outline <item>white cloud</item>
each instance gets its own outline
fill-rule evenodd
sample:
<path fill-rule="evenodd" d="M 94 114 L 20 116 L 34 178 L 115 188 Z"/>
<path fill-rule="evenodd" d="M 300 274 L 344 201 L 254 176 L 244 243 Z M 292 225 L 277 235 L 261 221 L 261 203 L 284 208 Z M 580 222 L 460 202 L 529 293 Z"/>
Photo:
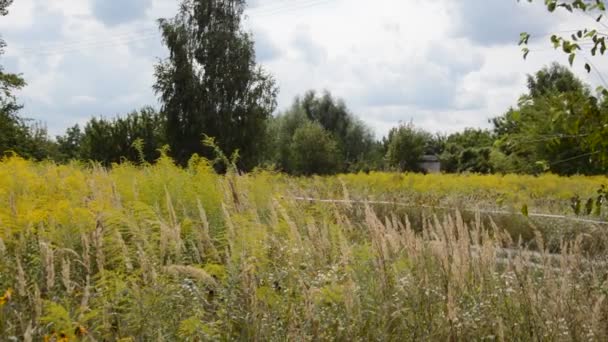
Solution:
<path fill-rule="evenodd" d="M 127 24 L 135 20 L 145 17 L 147 10 L 152 7 L 152 0 L 134 0 L 124 1 L 92 0 L 92 7 L 93 15 L 107 25 L 112 26 L 124 24 Z"/>
<path fill-rule="evenodd" d="M 511 43 L 517 39 L 520 33 L 524 31 L 545 33 L 559 22 L 555 16 L 545 15 L 546 10 L 542 1 L 538 1 L 531 3 L 527 1 L 505 0 L 460 0 L 447 3 L 455 12 L 452 22 L 453 26 L 453 33 L 464 36 L 481 45 L 493 46 Z"/>
<path fill-rule="evenodd" d="M 3 33 L 6 30 L 22 30 L 31 27 L 34 20 L 35 13 L 34 12 L 35 4 L 35 0 L 21 0 L 16 2 L 10 7 L 11 15 L 2 18 L 0 22 L 0 29 Z"/>
<path fill-rule="evenodd" d="M 73 105 L 89 104 L 93 104 L 97 102 L 97 100 L 95 97 L 86 95 L 78 95 L 76 96 L 72 96 L 72 97 L 69 102 Z"/>
<path fill-rule="evenodd" d="M 50 1 L 46 0 L 34 0 L 37 1 L 40 7 L 48 8 L 50 10 L 59 12 L 68 17 L 72 17 L 85 16 L 91 15 L 92 11 L 91 6 L 91 0 L 54 0 Z M 38 19 L 44 19 L 42 18 L 37 18 Z"/>

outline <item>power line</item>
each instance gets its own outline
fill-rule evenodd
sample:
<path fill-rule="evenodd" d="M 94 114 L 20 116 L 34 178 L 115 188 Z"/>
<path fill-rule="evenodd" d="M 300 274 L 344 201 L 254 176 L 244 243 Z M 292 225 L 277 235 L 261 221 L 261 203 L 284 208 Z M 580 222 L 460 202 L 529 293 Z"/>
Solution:
<path fill-rule="evenodd" d="M 579 32 L 579 31 L 583 33 L 584 36 L 586 30 L 582 29 L 573 29 L 571 30 L 565 30 L 555 31 L 540 33 L 530 33 L 531 38 L 542 37 L 549 37 L 554 35 L 571 34 L 575 34 Z M 602 35 L 606 35 L 601 32 L 597 32 L 597 34 Z M 586 33 L 590 32 L 588 28 Z"/>
<path fill-rule="evenodd" d="M 308 1 L 292 2 L 287 6 L 279 6 L 274 8 L 270 8 L 255 10 L 255 9 L 250 11 L 256 17 L 265 17 L 291 13 L 298 11 L 326 5 L 332 2 L 334 0 L 306 0 Z"/>
<path fill-rule="evenodd" d="M 93 41 L 83 44 L 71 44 L 64 47 L 36 51 L 32 49 L 27 50 L 24 54 L 26 56 L 45 56 L 58 55 L 75 52 L 80 52 L 92 48 L 114 47 L 117 46 L 126 45 L 151 39 L 160 37 L 159 32 L 154 34 L 149 34 L 145 35 L 122 38 L 100 41 Z"/>
<path fill-rule="evenodd" d="M 604 78 L 601 72 L 596 67 L 592 61 L 583 53 L 581 55 L 590 66 L 591 66 L 595 73 L 603 84 L 605 86 L 603 87 L 608 87 L 608 84 Z"/>
<path fill-rule="evenodd" d="M 560 48 L 558 47 L 546 47 L 548 48 L 530 49 L 530 52 L 541 52 L 546 51 L 557 50 Z M 592 42 L 583 42 L 579 44 L 578 45 L 582 48 L 589 48 L 594 46 L 595 44 Z"/>
<path fill-rule="evenodd" d="M 111 36 L 111 38 L 104 40 L 100 40 L 96 38 L 85 39 L 77 41 L 71 41 L 51 43 L 44 43 L 39 46 L 35 48 L 29 47 L 19 49 L 22 52 L 36 52 L 48 50 L 67 49 L 73 47 L 77 47 L 84 44 L 101 43 L 109 41 L 113 41 L 119 39 L 127 39 L 150 35 L 153 34 L 158 34 L 158 30 L 150 28 L 139 31 L 136 31 L 121 33 Z"/>
<path fill-rule="evenodd" d="M 589 157 L 601 153 L 600 151 L 596 151 L 596 152 L 587 153 L 583 154 L 577 156 L 562 160 L 550 163 L 551 166 L 557 165 L 575 160 L 577 160 L 585 157 Z"/>
<path fill-rule="evenodd" d="M 121 33 L 102 40 L 95 38 L 91 38 L 78 41 L 45 44 L 35 47 L 30 47 L 16 48 L 22 55 L 29 56 L 45 56 L 60 55 L 69 53 L 78 52 L 89 49 L 126 45 L 147 40 L 154 38 L 160 38 L 161 34 L 155 29 L 150 28 L 138 31 Z M 284 1 L 278 1 L 271 5 L 267 5 L 246 11 L 250 16 L 261 17 L 268 17 L 285 14 L 330 4 L 334 0 L 309 0 L 295 1 L 293 0 L 288 2 Z"/>
<path fill-rule="evenodd" d="M 514 139 L 516 143 L 521 144 L 527 144 L 550 141 L 558 139 L 570 139 L 581 138 L 589 136 L 591 134 L 578 134 L 572 135 L 560 134 L 548 135 L 538 135 L 544 137 L 542 138 L 527 140 L 520 140 Z"/>
<path fill-rule="evenodd" d="M 246 12 L 261 14 L 268 13 L 280 12 L 285 10 L 289 10 L 296 9 L 302 7 L 316 6 L 321 4 L 329 2 L 333 0 L 292 0 L 290 1 L 277 1 L 274 3 L 279 3 L 278 5 L 274 6 L 267 5 L 249 9 L 246 9 Z"/>
<path fill-rule="evenodd" d="M 574 29 L 572 30 L 564 30 L 552 32 L 536 33 L 530 33 L 530 35 L 532 38 L 543 37 L 547 37 L 551 36 L 555 34 L 559 34 L 574 33 L 578 32 L 580 30 Z"/>
<path fill-rule="evenodd" d="M 586 12 L 582 12 L 590 18 L 594 20 L 594 21 L 598 23 L 605 28 L 608 29 L 608 25 L 607 25 L 600 20 L 595 20 L 598 19 L 592 16 L 592 15 L 585 11 Z"/>

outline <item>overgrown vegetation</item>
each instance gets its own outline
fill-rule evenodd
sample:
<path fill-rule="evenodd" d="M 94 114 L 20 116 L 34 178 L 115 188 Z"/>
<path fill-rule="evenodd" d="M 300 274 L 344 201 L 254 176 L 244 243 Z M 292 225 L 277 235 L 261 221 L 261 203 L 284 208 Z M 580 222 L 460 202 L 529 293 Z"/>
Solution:
<path fill-rule="evenodd" d="M 304 340 L 535 339 L 567 339 L 606 340 L 608 307 L 604 299 L 608 266 L 605 254 L 588 249 L 590 241 L 607 241 L 605 231 L 589 225 L 575 233 L 565 230 L 549 239 L 539 230 L 520 241 L 486 215 L 462 215 L 457 211 L 422 211 L 408 214 L 393 207 L 302 202 L 293 199 L 297 196 L 323 197 L 330 195 L 351 199 L 385 195 L 383 186 L 401 190 L 422 204 L 437 201 L 424 193 L 446 198 L 468 198 L 471 209 L 492 197 L 488 192 L 509 190 L 513 197 L 503 197 L 504 208 L 524 198 L 531 199 L 530 210 L 558 210 L 552 201 L 573 195 L 592 196 L 605 178 L 551 178 L 479 176 L 420 176 L 414 181 L 386 174 L 297 179 L 263 171 L 240 175 L 232 171 L 220 177 L 208 161 L 194 157 L 183 170 L 165 156 L 153 165 L 116 164 L 109 170 L 97 166 L 59 165 L 47 162 L 37 163 L 14 157 L 0 161 L 0 295 L 0 333 L 5 337 L 32 341 L 54 336 L 83 340 Z"/>
<path fill-rule="evenodd" d="M 608 92 L 593 92 L 566 68 L 554 64 L 529 77 L 527 91 L 517 105 L 495 119 L 491 130 L 469 129 L 448 136 L 427 132 L 409 123 L 401 123 L 379 141 L 347 106 L 328 91 L 304 93 L 289 109 L 273 117 L 278 90 L 272 77 L 256 64 L 253 38 L 241 26 L 245 0 L 183 0 L 177 16 L 158 22 L 170 56 L 157 64 L 155 89 L 163 105 L 160 111 L 148 107 L 115 119 L 93 118 L 82 127 L 75 125 L 53 141 L 42 124 L 23 119 L 14 93 L 26 85 L 21 75 L 0 71 L 0 223 L 0 339 L 14 341 L 187 341 L 232 340 L 274 341 L 531 340 L 608 340 L 608 220 L 608 138 Z M 550 10 L 605 11 L 603 0 L 591 5 L 576 1 L 544 1 Z M 440 157 L 445 174 L 423 175 L 420 161 L 427 155 Z M 580 32 L 571 39 L 590 38 L 603 55 L 606 43 L 599 32 Z M 579 47 L 565 38 L 551 38 L 569 54 L 571 64 Z M 12 0 L 0 0 L 0 16 L 5 16 Z"/>

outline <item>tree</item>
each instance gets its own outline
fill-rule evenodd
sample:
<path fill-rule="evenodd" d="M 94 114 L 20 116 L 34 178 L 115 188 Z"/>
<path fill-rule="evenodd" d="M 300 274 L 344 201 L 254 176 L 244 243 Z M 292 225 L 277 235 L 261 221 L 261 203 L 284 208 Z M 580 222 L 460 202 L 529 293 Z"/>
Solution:
<path fill-rule="evenodd" d="M 56 144 L 49 138 L 46 127 L 38 122 L 31 123 L 17 115 L 16 110 L 22 106 L 7 105 L 0 109 L 0 155 L 4 154 L 8 152 L 13 152 L 23 157 L 39 160 L 50 158 L 55 159 L 58 153 Z"/>
<path fill-rule="evenodd" d="M 8 7 L 12 4 L 13 0 L 0 0 L 0 16 L 6 16 L 8 13 Z M 0 35 L 0 55 L 3 54 L 3 48 L 7 45 Z"/>
<path fill-rule="evenodd" d="M 8 151 L 12 151 L 23 155 L 23 151 L 24 143 L 27 139 L 28 135 L 27 127 L 21 118 L 17 117 L 13 110 L 7 108 L 3 103 L 0 109 L 0 154 L 4 154 Z"/>
<path fill-rule="evenodd" d="M 493 156 L 498 171 L 507 172 L 537 173 L 547 171 L 566 175 L 578 173 L 593 174 L 605 170 L 599 157 L 601 152 L 590 145 L 589 137 L 597 130 L 596 122 L 606 122 L 606 111 L 602 111 L 588 88 L 565 67 L 554 64 L 550 67 L 541 70 L 529 78 L 528 87 L 529 92 L 521 97 L 517 108 L 512 108 L 502 116 L 492 120 L 497 138 L 497 149 Z"/>
<path fill-rule="evenodd" d="M 606 40 L 607 34 L 596 29 L 586 28 L 581 28 L 573 31 L 569 35 L 555 34 L 551 35 L 550 40 L 555 49 L 560 48 L 564 53 L 568 55 L 568 62 L 572 65 L 578 53 L 587 49 L 593 56 L 599 55 L 604 55 L 607 49 Z M 606 27 L 603 23 L 606 10 L 606 0 L 543 0 L 548 11 L 553 13 L 560 9 L 573 13 L 580 13 L 601 24 Z M 531 36 L 528 32 L 522 32 L 520 39 L 520 43 L 523 47 L 524 58 L 531 52 L 527 46 Z M 585 68 L 589 73 L 592 68 L 592 63 L 588 60 L 585 64 Z M 534 0 L 526 0 L 530 3 Z"/>
<path fill-rule="evenodd" d="M 266 158 L 269 163 L 274 165 L 279 169 L 286 172 L 292 172 L 290 162 L 290 157 L 293 139 L 295 132 L 306 124 L 311 122 L 302 109 L 294 105 L 291 109 L 281 113 L 271 120 L 268 126 L 268 145 Z"/>
<path fill-rule="evenodd" d="M 272 77 L 256 64 L 254 46 L 251 35 L 243 31 L 241 24 L 245 4 L 245 0 L 183 0 L 178 14 L 172 19 L 163 19 L 159 21 L 164 43 L 169 51 L 169 57 L 157 65 L 155 71 L 156 81 L 154 88 L 160 99 L 167 117 L 167 138 L 173 155 L 179 163 L 185 164 L 193 153 L 212 158 L 212 150 L 204 147 L 201 143 L 204 134 L 215 138 L 228 155 L 239 149 L 241 157 L 239 166 L 244 169 L 250 169 L 260 161 L 264 144 L 265 124 L 276 106 L 277 89 Z"/>
<path fill-rule="evenodd" d="M 529 96 L 533 98 L 539 98 L 556 93 L 568 93 L 581 92 L 585 95 L 591 95 L 581 80 L 565 67 L 557 63 L 553 63 L 548 67 L 543 68 L 534 75 L 527 75 L 527 85 L 529 92 Z"/>
<path fill-rule="evenodd" d="M 308 91 L 302 98 L 297 97 L 291 107 L 271 120 L 268 129 L 268 138 L 266 158 L 268 162 L 287 172 L 296 173 L 290 160 L 295 148 L 294 139 L 295 134 L 298 129 L 311 123 L 316 123 L 329 135 L 335 144 L 335 148 L 329 149 L 333 155 L 327 156 L 334 160 L 339 169 L 333 169 L 324 173 L 363 171 L 381 168 L 383 156 L 382 145 L 374 139 L 371 129 L 349 112 L 343 101 L 334 99 L 328 91 L 324 92 L 322 96 L 317 96 L 314 91 Z"/>
<path fill-rule="evenodd" d="M 165 131 L 165 120 L 163 114 L 156 112 L 153 108 L 145 107 L 138 112 L 133 112 L 124 117 L 119 117 L 113 120 L 109 120 L 102 118 L 93 118 L 85 126 L 82 134 L 78 126 L 68 129 L 65 136 L 57 138 L 62 154 L 68 158 L 75 158 L 98 161 L 105 165 L 119 162 L 124 159 L 135 162 L 140 162 L 143 154 L 144 161 L 153 162 L 161 156 L 159 150 L 166 142 L 164 135 Z"/>
<path fill-rule="evenodd" d="M 323 128 L 331 134 L 337 142 L 339 151 L 345 164 L 345 171 L 358 171 L 369 166 L 369 164 L 374 164 L 374 154 L 376 147 L 376 143 L 371 129 L 353 115 L 348 109 L 344 101 L 334 98 L 329 91 L 324 91 L 319 97 L 316 92 L 311 90 L 306 93 L 302 98 L 296 98 L 292 110 L 302 111 L 310 121 L 319 123 Z"/>
<path fill-rule="evenodd" d="M 302 107 L 308 118 L 312 121 L 318 122 L 323 128 L 339 137 L 345 137 L 347 133 L 348 127 L 352 119 L 350 114 L 343 101 L 334 99 L 329 91 L 324 91 L 321 96 L 317 96 L 315 91 L 309 90 L 302 99 L 296 99 L 296 104 Z"/>
<path fill-rule="evenodd" d="M 335 156 L 339 154 L 337 143 L 333 138 L 331 134 L 326 130 L 317 122 L 308 121 L 295 130 L 290 148 L 289 161 L 290 170 L 294 173 L 300 175 L 314 175 L 333 174 L 337 172 L 341 169 L 340 160 Z"/>
<path fill-rule="evenodd" d="M 270 162 L 283 171 L 293 174 L 301 175 L 324 174 L 332 174 L 343 171 L 344 160 L 335 137 L 318 122 L 310 120 L 302 108 L 294 104 L 291 109 L 273 119 L 269 125 L 269 137 L 273 138 L 269 145 L 268 155 Z"/>
<path fill-rule="evenodd" d="M 56 139 L 58 147 L 58 160 L 63 161 L 76 160 L 81 158 L 81 147 L 84 136 L 81 129 L 79 125 L 74 125 L 66 130 L 65 136 L 57 136 Z"/>
<path fill-rule="evenodd" d="M 572 31 L 570 35 L 565 35 L 557 33 L 552 35 L 550 40 L 555 49 L 559 49 L 568 55 L 568 60 L 571 66 L 579 53 L 589 52 L 592 56 L 605 55 L 607 49 L 606 40 L 608 33 L 594 28 L 582 28 Z M 583 114 L 587 122 L 594 124 L 587 134 L 586 143 L 596 159 L 600 160 L 604 165 L 608 165 L 608 118 L 591 105 L 588 112 Z M 553 13 L 560 9 L 573 13 L 582 14 L 597 22 L 604 27 L 608 27 L 605 22 L 606 0 L 544 0 L 545 5 L 548 11 Z M 527 46 L 531 35 L 523 31 L 519 42 L 523 47 L 524 58 L 531 52 Z M 604 103 L 608 97 L 608 89 L 601 87 L 598 90 L 599 95 L 594 97 L 596 102 Z M 584 65 L 587 72 L 591 72 L 593 65 L 591 60 L 583 56 L 586 61 Z"/>
<path fill-rule="evenodd" d="M 6 114 L 11 115 L 19 110 L 22 106 L 17 105 L 12 91 L 20 89 L 25 86 L 25 82 L 21 76 L 15 74 L 5 73 L 3 68 L 0 64 L 0 110 Z M 8 7 L 12 4 L 13 0 L 0 0 L 0 17 L 8 15 Z M 7 45 L 0 35 L 0 56 L 4 53 L 4 49 Z"/>
<path fill-rule="evenodd" d="M 447 141 L 447 137 L 443 134 L 439 133 L 431 134 L 426 133 L 428 134 L 428 138 L 427 142 L 425 146 L 425 154 L 430 155 L 437 156 L 441 154 L 445 149 Z"/>
<path fill-rule="evenodd" d="M 115 142 L 112 124 L 110 121 L 102 118 L 93 118 L 85 125 L 79 153 L 83 160 L 91 160 L 100 162 L 105 165 L 109 165 L 113 162 L 119 162 L 122 155 L 126 157 L 125 152 L 124 142 Z"/>
<path fill-rule="evenodd" d="M 398 127 L 391 129 L 388 135 L 388 142 L 386 159 L 390 167 L 394 167 L 401 171 L 412 171 L 416 172 L 420 171 L 419 163 L 427 150 L 432 137 L 429 133 L 416 128 L 411 122 L 407 124 L 402 124 Z"/>
<path fill-rule="evenodd" d="M 493 170 L 490 159 L 494 138 L 490 131 L 478 129 L 468 128 L 461 132 L 452 134 L 446 139 L 445 146 L 440 158 L 442 169 L 447 172 L 454 173 L 468 172 L 481 173 L 491 173 Z"/>
<path fill-rule="evenodd" d="M 14 152 L 22 156 L 38 159 L 48 158 L 53 149 L 52 142 L 48 139 L 46 128 L 38 124 L 31 125 L 17 114 L 24 107 L 17 102 L 14 92 L 23 88 L 26 84 L 23 78 L 19 75 L 5 72 L 0 64 L 0 154 L 10 151 Z M 8 13 L 7 7 L 11 5 L 12 0 L 0 0 L 0 16 L 6 16 Z M 5 41 L 0 37 L 0 56 L 5 52 L 3 50 L 6 45 Z"/>

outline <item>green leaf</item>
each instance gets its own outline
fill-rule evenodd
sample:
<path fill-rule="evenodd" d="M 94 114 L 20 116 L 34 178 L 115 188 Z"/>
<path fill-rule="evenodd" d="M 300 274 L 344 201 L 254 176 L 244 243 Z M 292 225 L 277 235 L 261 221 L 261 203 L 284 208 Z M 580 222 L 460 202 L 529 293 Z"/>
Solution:
<path fill-rule="evenodd" d="M 531 35 L 525 32 L 523 32 L 520 34 L 520 38 L 519 45 L 523 45 L 528 44 L 530 36 Z"/>
<path fill-rule="evenodd" d="M 591 214 L 593 211 L 594 206 L 594 202 L 593 198 L 589 198 L 587 202 L 585 207 L 586 211 L 586 215 L 591 215 Z"/>
<path fill-rule="evenodd" d="M 575 215 L 580 215 L 581 205 L 581 201 L 579 196 L 578 195 L 571 198 L 571 207 L 573 210 Z"/>
<path fill-rule="evenodd" d="M 557 3 L 556 2 L 553 2 L 549 3 L 547 7 L 550 12 L 554 12 L 557 6 Z"/>
<path fill-rule="evenodd" d="M 603 198 L 602 196 L 598 196 L 595 202 L 595 206 L 593 214 L 596 216 L 601 216 L 603 200 Z"/>
<path fill-rule="evenodd" d="M 575 59 L 576 55 L 575 53 L 571 53 L 569 56 L 568 60 L 570 65 L 571 66 L 572 66 Z"/>
<path fill-rule="evenodd" d="M 592 30 L 585 33 L 585 38 L 590 38 L 596 36 L 597 32 L 597 30 Z"/>
<path fill-rule="evenodd" d="M 528 48 L 524 48 L 522 49 L 523 53 L 523 55 L 524 61 L 526 59 L 530 51 Z"/>
<path fill-rule="evenodd" d="M 581 0 L 575 0 L 573 3 L 574 8 L 577 8 L 583 11 L 586 11 L 591 8 L 589 8 L 586 3 Z"/>
<path fill-rule="evenodd" d="M 592 72 L 591 71 L 591 66 L 587 63 L 585 63 L 585 68 L 588 73 Z"/>
<path fill-rule="evenodd" d="M 524 216 L 527 217 L 529 216 L 529 213 L 527 204 L 524 204 L 522 207 L 521 211 Z"/>

